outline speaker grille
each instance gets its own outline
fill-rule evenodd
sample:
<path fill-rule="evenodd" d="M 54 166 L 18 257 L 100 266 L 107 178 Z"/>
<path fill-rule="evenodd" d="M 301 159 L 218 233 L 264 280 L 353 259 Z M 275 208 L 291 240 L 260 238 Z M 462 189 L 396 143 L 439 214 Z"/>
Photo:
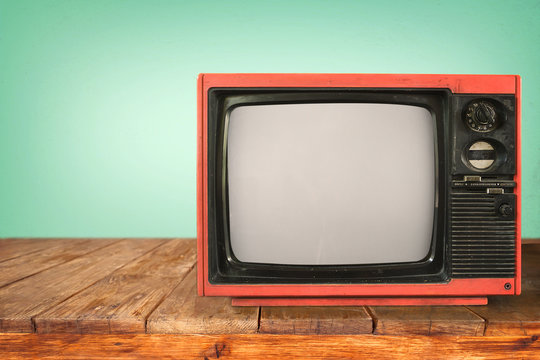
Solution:
<path fill-rule="evenodd" d="M 453 278 L 506 277 L 515 277 L 515 236 L 516 226 L 514 217 L 501 217 L 497 210 L 497 196 L 483 193 L 454 193 L 451 197 L 451 239 L 452 273 Z"/>

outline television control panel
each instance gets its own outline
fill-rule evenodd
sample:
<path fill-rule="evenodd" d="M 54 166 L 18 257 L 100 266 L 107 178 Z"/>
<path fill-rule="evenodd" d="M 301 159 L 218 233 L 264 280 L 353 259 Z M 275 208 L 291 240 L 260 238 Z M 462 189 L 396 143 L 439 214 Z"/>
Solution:
<path fill-rule="evenodd" d="M 517 171 L 516 100 L 514 95 L 478 95 L 453 95 L 451 118 L 452 133 L 452 161 L 451 184 L 449 194 L 450 212 L 449 216 L 452 277 L 456 278 L 493 277 L 514 277 L 516 269 L 516 185 L 515 176 Z"/>

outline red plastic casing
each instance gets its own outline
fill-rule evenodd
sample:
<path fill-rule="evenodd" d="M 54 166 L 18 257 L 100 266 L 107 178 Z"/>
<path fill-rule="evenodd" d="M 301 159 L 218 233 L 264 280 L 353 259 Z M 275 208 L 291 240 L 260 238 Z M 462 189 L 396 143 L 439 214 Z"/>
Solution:
<path fill-rule="evenodd" d="M 317 297 L 324 306 L 324 298 L 339 297 L 455 297 L 520 294 L 521 290 L 521 101 L 521 79 L 519 75 L 445 75 L 423 74 L 200 74 L 198 78 L 198 99 L 197 112 L 198 116 L 197 149 L 197 241 L 198 261 L 197 266 L 198 294 L 202 296 L 225 296 L 262 298 L 267 297 L 277 298 L 290 297 L 312 298 L 317 305 Z M 261 88 L 265 87 L 294 88 L 324 87 L 355 88 L 412 88 L 447 89 L 456 94 L 514 94 L 516 99 L 516 158 L 515 192 L 517 200 L 516 205 L 516 274 L 514 278 L 493 278 L 453 279 L 447 283 L 413 284 L 329 284 L 319 285 L 307 284 L 223 285 L 211 284 L 208 280 L 208 244 L 207 233 L 208 219 L 207 196 L 208 192 L 207 173 L 207 116 L 208 90 L 214 87 L 250 87 Z M 510 290 L 504 289 L 507 282 L 512 285 Z"/>

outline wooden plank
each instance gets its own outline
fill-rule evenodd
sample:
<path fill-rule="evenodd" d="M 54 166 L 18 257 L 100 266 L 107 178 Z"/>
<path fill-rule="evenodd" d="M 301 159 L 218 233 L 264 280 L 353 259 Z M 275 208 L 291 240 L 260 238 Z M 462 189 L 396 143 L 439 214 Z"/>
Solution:
<path fill-rule="evenodd" d="M 71 239 L 53 239 L 49 238 L 45 239 L 31 238 L 13 238 L 5 239 L 0 239 L 0 263 L 21 256 L 26 255 L 61 245 Z"/>
<path fill-rule="evenodd" d="M 112 358 L 117 359 L 261 359 L 269 360 L 296 359 L 440 359 L 540 359 L 540 341 L 535 337 L 515 337 L 421 336 L 416 336 L 322 335 L 317 336 L 253 334 L 245 335 L 161 335 L 138 334 L 134 335 L 88 335 L 60 334 L 50 335 L 26 334 L 0 334 L 0 354 L 3 359 L 21 358 L 88 359 Z"/>
<path fill-rule="evenodd" d="M 479 316 L 462 306 L 419 306 L 417 307 L 370 307 L 369 310 L 374 317 L 374 333 L 380 335 L 469 335 L 474 336 L 483 335 L 484 329 L 484 320 Z"/>
<path fill-rule="evenodd" d="M 146 319 L 152 310 L 178 285 L 195 263 L 196 257 L 196 245 L 194 239 L 174 239 L 121 268 L 67 300 L 34 317 L 34 321 L 37 333 L 53 333 L 58 332 L 81 333 L 144 333 Z"/>
<path fill-rule="evenodd" d="M 540 244 L 530 244 L 522 246 L 522 292 L 525 293 L 533 291 L 536 292 L 540 292 Z"/>
<path fill-rule="evenodd" d="M 506 297 L 502 296 L 496 297 L 490 297 L 488 305 L 470 307 L 471 311 L 486 319 L 486 327 L 485 336 L 516 335 L 540 335 L 540 293 L 531 292 L 525 293 L 519 296 Z"/>
<path fill-rule="evenodd" d="M 230 297 L 199 297 L 197 294 L 196 271 L 192 270 L 176 288 L 156 309 L 147 320 L 147 333 L 201 334 L 222 334 L 245 333 L 255 333 L 258 328 L 258 307 L 232 307 Z"/>
<path fill-rule="evenodd" d="M 42 271 L 52 267 L 69 261 L 77 257 L 111 244 L 116 240 L 110 239 L 63 239 L 59 243 L 42 250 L 19 256 L 0 263 L 0 287 Z M 34 244 L 42 241 L 44 240 L 35 240 Z"/>
<path fill-rule="evenodd" d="M 262 307 L 260 319 L 260 332 L 274 334 L 295 334 L 299 335 L 318 334 L 368 334 L 372 333 L 373 327 L 373 320 L 364 307 Z"/>
<path fill-rule="evenodd" d="M 122 240 L 88 254 L 76 258 L 70 261 L 11 284 L 0 289 L 0 332 L 33 332 L 32 317 L 58 304 L 94 283 L 134 259 L 162 244 L 165 240 L 151 239 L 149 240 Z"/>

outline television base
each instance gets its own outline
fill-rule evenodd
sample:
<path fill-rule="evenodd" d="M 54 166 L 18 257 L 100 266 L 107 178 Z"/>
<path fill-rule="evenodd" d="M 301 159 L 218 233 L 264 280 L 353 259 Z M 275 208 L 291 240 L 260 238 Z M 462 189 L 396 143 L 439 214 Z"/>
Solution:
<path fill-rule="evenodd" d="M 232 306 L 415 306 L 438 305 L 486 305 L 488 302 L 487 297 L 402 297 L 380 298 L 284 298 L 232 298 Z"/>

